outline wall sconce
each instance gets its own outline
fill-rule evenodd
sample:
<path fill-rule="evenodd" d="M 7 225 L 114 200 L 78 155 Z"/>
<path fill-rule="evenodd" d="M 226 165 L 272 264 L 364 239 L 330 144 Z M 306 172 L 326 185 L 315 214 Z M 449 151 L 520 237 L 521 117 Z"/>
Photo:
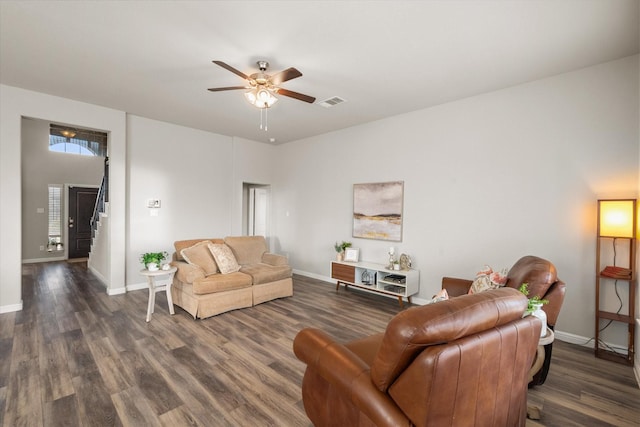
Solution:
<path fill-rule="evenodd" d="M 632 238 L 636 236 L 636 199 L 618 199 L 616 200 L 598 200 L 598 237 L 627 238 Z"/>

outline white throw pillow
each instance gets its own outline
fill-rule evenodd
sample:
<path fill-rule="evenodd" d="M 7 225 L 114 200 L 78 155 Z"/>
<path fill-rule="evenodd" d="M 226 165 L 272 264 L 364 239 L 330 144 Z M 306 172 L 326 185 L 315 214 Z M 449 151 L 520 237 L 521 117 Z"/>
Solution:
<path fill-rule="evenodd" d="M 217 244 L 209 243 L 208 247 L 216 262 L 221 273 L 226 274 L 236 272 L 240 270 L 240 266 L 237 261 L 231 249 L 225 244 Z"/>

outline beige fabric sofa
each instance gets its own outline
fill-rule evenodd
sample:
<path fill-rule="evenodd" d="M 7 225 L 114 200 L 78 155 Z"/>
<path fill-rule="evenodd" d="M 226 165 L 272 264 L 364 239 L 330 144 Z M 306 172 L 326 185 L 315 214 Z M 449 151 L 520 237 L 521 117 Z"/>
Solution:
<path fill-rule="evenodd" d="M 181 240 L 174 243 L 175 252 L 171 264 L 177 267 L 171 290 L 173 302 L 196 318 L 205 318 L 236 309 L 250 307 L 270 300 L 293 295 L 292 272 L 286 257 L 268 252 L 266 241 L 262 236 L 225 237 L 224 238 Z M 208 247 L 208 243 L 215 244 L 223 244 L 229 247 L 240 267 L 239 271 L 223 274 L 215 266 L 206 265 L 211 260 L 200 260 L 207 255 L 201 249 Z M 183 257 L 194 249 L 194 245 L 198 245 L 202 257 Z"/>

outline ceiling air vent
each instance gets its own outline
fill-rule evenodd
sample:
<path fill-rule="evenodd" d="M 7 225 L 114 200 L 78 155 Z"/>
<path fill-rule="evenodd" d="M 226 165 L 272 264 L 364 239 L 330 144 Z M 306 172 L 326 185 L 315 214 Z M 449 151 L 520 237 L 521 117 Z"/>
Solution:
<path fill-rule="evenodd" d="M 346 102 L 346 100 L 340 97 L 336 96 L 331 98 L 330 98 L 320 102 L 317 104 L 319 105 L 326 108 L 330 108 L 342 103 Z"/>

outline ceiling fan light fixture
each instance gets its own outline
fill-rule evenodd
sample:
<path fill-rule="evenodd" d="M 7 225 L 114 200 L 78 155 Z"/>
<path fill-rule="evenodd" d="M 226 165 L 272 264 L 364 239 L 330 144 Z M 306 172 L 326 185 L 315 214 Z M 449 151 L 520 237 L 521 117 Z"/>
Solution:
<path fill-rule="evenodd" d="M 248 102 L 258 108 L 269 108 L 275 104 L 279 100 L 274 96 L 272 95 L 270 91 L 264 88 L 257 88 L 247 92 L 246 91 L 244 95 Z"/>

